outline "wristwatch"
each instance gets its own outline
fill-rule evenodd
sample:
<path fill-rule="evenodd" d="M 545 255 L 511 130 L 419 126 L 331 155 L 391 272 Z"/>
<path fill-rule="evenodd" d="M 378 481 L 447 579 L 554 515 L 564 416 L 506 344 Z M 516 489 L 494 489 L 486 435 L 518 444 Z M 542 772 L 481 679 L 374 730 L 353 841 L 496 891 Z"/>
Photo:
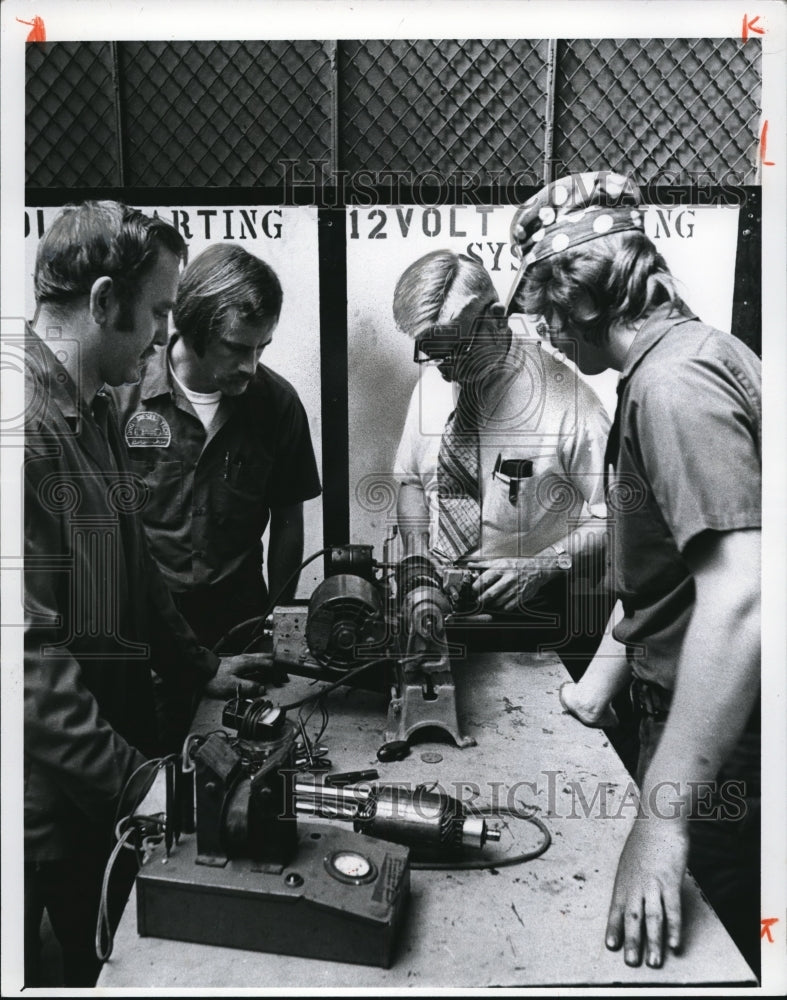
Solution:
<path fill-rule="evenodd" d="M 556 543 L 551 546 L 556 556 L 556 563 L 558 568 L 565 571 L 571 570 L 573 563 L 572 557 L 565 547 L 562 543 Z"/>

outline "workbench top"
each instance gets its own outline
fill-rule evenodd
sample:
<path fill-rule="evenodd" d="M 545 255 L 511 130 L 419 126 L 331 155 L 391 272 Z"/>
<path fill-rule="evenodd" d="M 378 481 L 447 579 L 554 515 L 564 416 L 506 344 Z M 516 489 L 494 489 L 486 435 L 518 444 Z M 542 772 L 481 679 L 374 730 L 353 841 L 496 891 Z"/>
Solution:
<path fill-rule="evenodd" d="M 684 887 L 685 946 L 681 955 L 668 954 L 662 969 L 627 968 L 620 953 L 609 953 L 603 944 L 606 917 L 617 861 L 635 812 L 633 783 L 602 731 L 586 728 L 561 711 L 557 688 L 569 676 L 555 654 L 515 653 L 474 653 L 454 666 L 462 724 L 478 745 L 462 750 L 447 742 L 419 742 L 417 733 L 409 758 L 382 765 L 375 757 L 385 729 L 386 698 L 356 689 L 339 689 L 327 698 L 331 721 L 321 742 L 328 747 L 334 771 L 378 767 L 381 781 L 434 782 L 465 802 L 533 807 L 552 833 L 552 844 L 543 856 L 520 865 L 477 871 L 411 871 L 411 894 L 393 966 L 385 969 L 138 937 L 133 892 L 117 932 L 113 956 L 101 972 L 98 987 L 213 988 L 352 988 L 561 986 L 747 984 L 755 981 L 751 971 L 690 877 Z M 542 835 L 535 826 L 517 819 L 507 819 L 497 852 L 515 854 L 534 848 Z M 308 690 L 306 681 L 294 677 L 282 689 L 272 689 L 275 700 L 286 704 Z M 201 719 L 206 729 L 215 727 L 222 706 L 215 702 L 202 704 Z"/>

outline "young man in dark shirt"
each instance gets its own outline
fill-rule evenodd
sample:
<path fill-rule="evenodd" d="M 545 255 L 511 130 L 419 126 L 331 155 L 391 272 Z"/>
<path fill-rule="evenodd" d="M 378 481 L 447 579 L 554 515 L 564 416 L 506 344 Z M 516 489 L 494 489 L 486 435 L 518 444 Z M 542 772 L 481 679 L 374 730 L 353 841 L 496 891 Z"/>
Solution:
<path fill-rule="evenodd" d="M 173 316 L 176 331 L 169 342 L 155 347 L 139 383 L 115 390 L 128 462 L 150 488 L 150 499 L 142 514 L 151 547 L 179 608 L 204 644 L 211 646 L 231 628 L 264 612 L 269 596 L 286 601 L 293 598 L 303 555 L 303 503 L 321 492 L 306 413 L 293 386 L 260 360 L 278 322 L 282 299 L 280 283 L 270 266 L 237 245 L 214 244 L 188 265 L 180 280 Z M 269 526 L 268 553 L 265 561 L 261 536 Z"/>
<path fill-rule="evenodd" d="M 35 273 L 37 311 L 26 344 L 24 770 L 26 986 L 39 985 L 39 925 L 45 908 L 62 947 L 65 986 L 93 986 L 100 967 L 94 943 L 103 869 L 113 845 L 114 824 L 144 793 L 153 773 L 145 763 L 159 752 L 150 669 L 166 676 L 183 691 L 231 696 L 237 687 L 251 696 L 260 686 L 239 676 L 262 662 L 256 655 L 220 659 L 201 645 L 176 609 L 147 546 L 139 514 L 146 502 L 146 486 L 126 469 L 116 415 L 105 388 L 137 379 L 155 343 L 164 342 L 185 246 L 173 227 L 115 202 L 91 202 L 63 209 L 39 244 Z M 136 870 L 135 863 L 113 878 L 109 912 L 118 918 Z"/>

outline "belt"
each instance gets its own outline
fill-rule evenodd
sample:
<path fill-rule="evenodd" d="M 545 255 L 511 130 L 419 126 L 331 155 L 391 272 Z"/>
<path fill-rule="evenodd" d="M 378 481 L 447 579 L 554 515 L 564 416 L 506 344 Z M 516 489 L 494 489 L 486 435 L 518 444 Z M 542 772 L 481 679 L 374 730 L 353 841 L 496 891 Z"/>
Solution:
<path fill-rule="evenodd" d="M 656 719 L 665 719 L 669 712 L 672 694 L 660 686 L 635 677 L 631 683 L 630 690 L 631 700 L 635 713 L 651 716 Z"/>

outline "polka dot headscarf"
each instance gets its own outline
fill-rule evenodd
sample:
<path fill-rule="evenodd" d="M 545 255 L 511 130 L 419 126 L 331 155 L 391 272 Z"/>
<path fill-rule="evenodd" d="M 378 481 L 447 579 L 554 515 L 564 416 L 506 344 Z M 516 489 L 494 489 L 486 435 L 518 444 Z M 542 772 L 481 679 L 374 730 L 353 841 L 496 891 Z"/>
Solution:
<path fill-rule="evenodd" d="M 509 306 L 524 275 L 533 264 L 570 248 L 611 233 L 644 228 L 638 189 L 628 177 L 608 171 L 600 171 L 572 175 L 552 182 L 527 201 L 515 214 L 511 227 L 511 243 L 521 260 L 521 266 L 508 298 Z"/>

